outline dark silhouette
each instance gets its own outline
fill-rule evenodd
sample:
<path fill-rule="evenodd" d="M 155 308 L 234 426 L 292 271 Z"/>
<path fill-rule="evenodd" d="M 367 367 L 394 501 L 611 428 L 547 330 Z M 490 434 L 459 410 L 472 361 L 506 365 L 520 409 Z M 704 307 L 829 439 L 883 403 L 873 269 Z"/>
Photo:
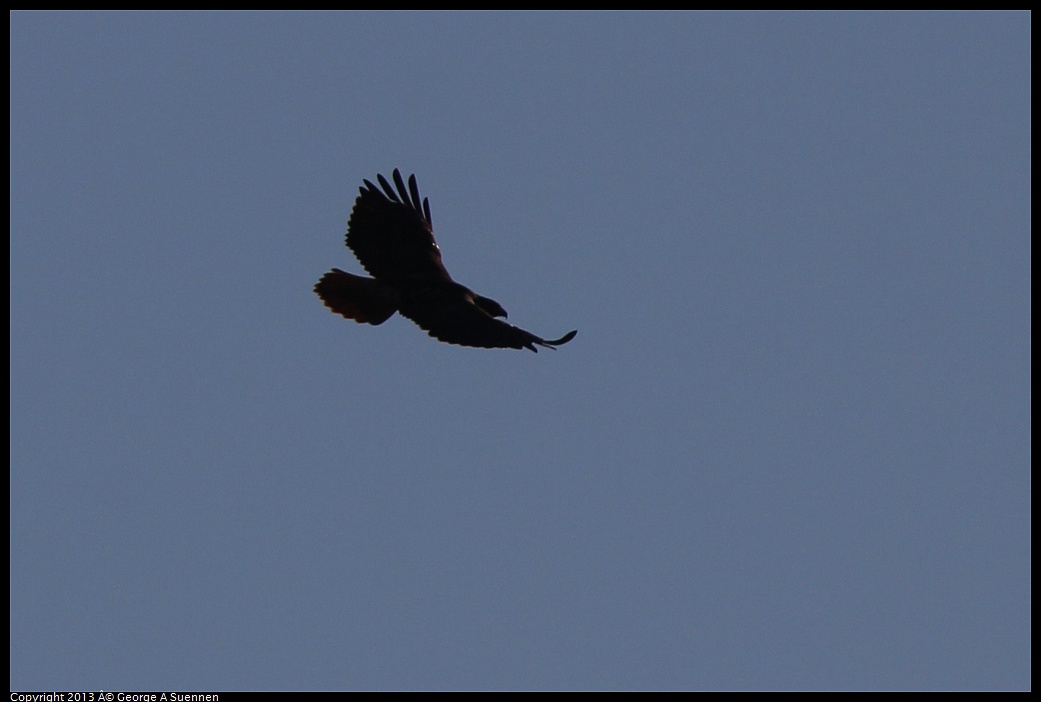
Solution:
<path fill-rule="evenodd" d="M 383 191 L 365 179 L 349 219 L 346 243 L 372 278 L 356 276 L 334 268 L 320 279 L 314 289 L 325 305 L 338 314 L 361 323 L 380 325 L 397 311 L 437 339 L 448 343 L 485 348 L 526 348 L 537 353 L 537 346 L 550 348 L 570 342 L 578 331 L 572 331 L 555 340 L 547 340 L 495 318 L 507 318 L 506 310 L 495 301 L 477 294 L 453 280 L 442 263 L 440 250 L 434 239 L 428 199 L 421 201 L 415 176 L 410 176 L 407 186 L 397 168 L 392 173 L 397 192 L 382 175 L 376 175 Z"/>

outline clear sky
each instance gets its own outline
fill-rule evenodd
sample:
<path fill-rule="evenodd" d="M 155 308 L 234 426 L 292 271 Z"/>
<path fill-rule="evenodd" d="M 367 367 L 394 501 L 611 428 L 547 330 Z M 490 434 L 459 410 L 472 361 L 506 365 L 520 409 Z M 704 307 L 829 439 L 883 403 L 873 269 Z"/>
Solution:
<path fill-rule="evenodd" d="M 467 14 L 17 13 L 10 15 L 11 681 L 12 689 L 1028 689 L 1030 685 L 1031 18 L 1029 14 Z M 342 240 L 361 180 L 395 169 L 417 174 L 449 272 L 464 284 L 504 304 L 513 322 L 549 339 L 577 327 L 577 339 L 556 351 L 476 350 L 438 343 L 397 315 L 381 327 L 356 325 L 326 311 L 311 289 L 326 269 L 361 270 Z"/>

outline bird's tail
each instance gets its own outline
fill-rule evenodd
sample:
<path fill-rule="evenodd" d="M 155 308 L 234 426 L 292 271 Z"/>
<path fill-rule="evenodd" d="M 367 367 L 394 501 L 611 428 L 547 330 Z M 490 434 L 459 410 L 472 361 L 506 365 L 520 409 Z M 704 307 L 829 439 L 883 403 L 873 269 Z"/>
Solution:
<path fill-rule="evenodd" d="M 380 325 L 396 312 L 398 308 L 397 297 L 393 290 L 381 284 L 374 279 L 353 275 L 338 269 L 332 269 L 322 277 L 314 287 L 314 291 L 328 308 L 346 318 L 362 323 Z"/>

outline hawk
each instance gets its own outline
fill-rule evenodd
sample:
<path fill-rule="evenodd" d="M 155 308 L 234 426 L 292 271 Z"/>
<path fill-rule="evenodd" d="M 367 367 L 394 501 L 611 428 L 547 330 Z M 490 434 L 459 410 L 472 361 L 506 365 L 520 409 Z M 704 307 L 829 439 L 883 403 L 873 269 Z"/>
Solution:
<path fill-rule="evenodd" d="M 434 238 L 429 203 L 425 197 L 421 201 L 415 175 L 409 177 L 407 186 L 397 168 L 392 175 L 395 187 L 382 175 L 376 175 L 381 188 L 364 179 L 349 219 L 345 243 L 371 277 L 362 277 L 334 268 L 323 276 L 313 288 L 326 307 L 348 319 L 379 326 L 397 311 L 439 341 L 473 347 L 527 349 L 537 353 L 537 346 L 553 348 L 571 341 L 578 332 L 573 330 L 556 340 L 547 340 L 506 322 L 507 312 L 498 302 L 482 296 L 453 280 L 443 264 L 440 250 Z"/>

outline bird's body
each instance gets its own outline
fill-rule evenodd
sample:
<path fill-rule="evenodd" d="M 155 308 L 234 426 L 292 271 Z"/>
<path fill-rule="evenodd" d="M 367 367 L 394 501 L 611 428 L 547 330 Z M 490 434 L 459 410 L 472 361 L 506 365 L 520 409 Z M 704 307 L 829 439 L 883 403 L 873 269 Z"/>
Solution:
<path fill-rule="evenodd" d="M 434 238 L 428 200 L 420 198 L 415 176 L 410 176 L 407 186 L 396 168 L 392 174 L 397 190 L 381 175 L 377 177 L 383 191 L 366 179 L 350 215 L 346 243 L 372 278 L 354 275 L 336 268 L 326 273 L 315 286 L 315 291 L 327 307 L 346 318 L 362 323 L 380 325 L 397 311 L 443 342 L 483 348 L 526 348 L 537 352 L 536 346 L 551 348 L 569 342 L 577 332 L 573 331 L 556 340 L 546 340 L 498 319 L 508 317 L 505 309 L 495 301 L 479 295 L 453 280 L 442 262 L 440 250 Z"/>

